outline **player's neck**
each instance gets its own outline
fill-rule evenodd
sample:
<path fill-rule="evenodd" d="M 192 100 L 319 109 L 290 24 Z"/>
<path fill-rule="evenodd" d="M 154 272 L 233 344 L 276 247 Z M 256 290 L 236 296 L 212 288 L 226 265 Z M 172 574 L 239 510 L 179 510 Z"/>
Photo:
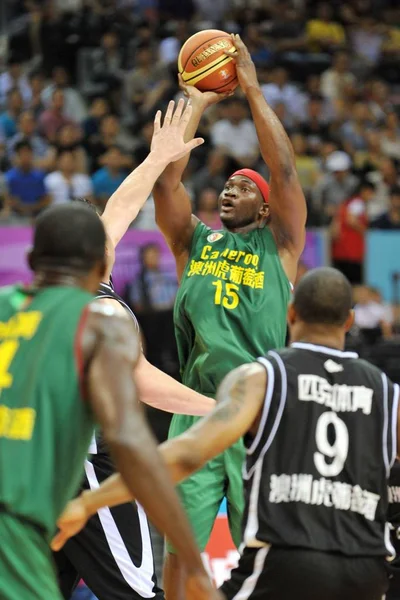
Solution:
<path fill-rule="evenodd" d="M 296 332 L 292 336 L 291 342 L 299 342 L 328 347 L 334 349 L 343 350 L 345 345 L 345 333 L 343 330 L 336 327 L 331 327 L 315 325 L 311 326 L 307 325 L 301 326 L 299 325 Z"/>
<path fill-rule="evenodd" d="M 227 230 L 231 233 L 238 233 L 243 234 L 248 233 L 257 229 L 259 229 L 264 228 L 266 224 L 265 221 L 260 222 L 254 222 L 244 226 L 234 227 L 230 228 L 226 227 Z"/>
<path fill-rule="evenodd" d="M 61 286 L 84 288 L 82 275 L 71 273 L 72 272 L 65 273 L 61 270 L 44 270 L 36 273 L 32 285 L 33 288 L 40 289 L 48 287 Z"/>

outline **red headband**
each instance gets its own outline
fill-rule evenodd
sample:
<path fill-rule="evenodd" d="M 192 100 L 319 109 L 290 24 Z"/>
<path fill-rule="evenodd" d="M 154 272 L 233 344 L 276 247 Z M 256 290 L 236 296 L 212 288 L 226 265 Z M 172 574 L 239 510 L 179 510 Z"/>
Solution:
<path fill-rule="evenodd" d="M 269 192 L 270 190 L 269 185 L 265 179 L 258 173 L 251 169 L 245 168 L 236 171 L 232 174 L 230 178 L 236 176 L 241 175 L 246 177 L 255 183 L 262 195 L 265 203 L 268 204 L 269 196 Z"/>

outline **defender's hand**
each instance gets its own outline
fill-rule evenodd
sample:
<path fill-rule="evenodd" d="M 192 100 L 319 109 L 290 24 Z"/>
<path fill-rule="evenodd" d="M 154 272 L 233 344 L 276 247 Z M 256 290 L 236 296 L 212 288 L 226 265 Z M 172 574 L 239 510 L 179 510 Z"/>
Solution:
<path fill-rule="evenodd" d="M 235 34 L 232 34 L 232 40 L 237 52 L 233 57 L 236 65 L 237 75 L 241 89 L 246 94 L 249 88 L 260 88 L 255 67 L 250 54 L 246 46 L 241 39 L 239 35 Z M 231 54 L 225 50 L 225 54 L 229 55 Z"/>
<path fill-rule="evenodd" d="M 196 138 L 186 143 L 184 141 L 184 134 L 192 113 L 192 106 L 188 103 L 184 110 L 185 101 L 181 98 L 174 112 L 175 104 L 174 100 L 170 102 L 165 115 L 163 124 L 161 126 L 161 119 L 162 115 L 161 110 L 157 112 L 154 123 L 154 131 L 151 144 L 151 154 L 157 157 L 157 160 L 166 164 L 177 161 L 195 148 L 204 143 L 204 138 Z"/>
<path fill-rule="evenodd" d="M 187 600 L 224 600 L 224 598 L 220 592 L 214 588 L 206 573 L 199 572 L 198 574 L 192 575 L 187 575 L 185 587 L 186 596 Z"/>
<path fill-rule="evenodd" d="M 234 92 L 232 91 L 221 93 L 213 92 L 211 91 L 203 92 L 197 89 L 196 87 L 188 85 L 184 82 L 182 77 L 179 73 L 178 77 L 179 85 L 185 96 L 185 97 L 189 99 L 191 103 L 196 104 L 202 105 L 204 109 L 212 105 L 220 102 L 229 97 L 233 95 Z"/>
<path fill-rule="evenodd" d="M 53 551 L 59 551 L 70 537 L 72 537 L 81 531 L 86 524 L 87 520 L 91 516 L 88 512 L 83 498 L 81 496 L 69 502 L 57 522 L 59 532 L 55 535 L 50 544 Z"/>

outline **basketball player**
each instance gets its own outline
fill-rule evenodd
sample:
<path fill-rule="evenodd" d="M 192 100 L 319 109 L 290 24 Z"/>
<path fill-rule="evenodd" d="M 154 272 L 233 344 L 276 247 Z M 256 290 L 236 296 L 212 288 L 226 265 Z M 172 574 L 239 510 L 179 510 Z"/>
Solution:
<path fill-rule="evenodd" d="M 8 287 L 1 290 L 0 301 L 0 597 L 4 600 L 56 600 L 60 597 L 48 543 L 54 533 L 57 518 L 82 479 L 82 467 L 96 419 L 101 426 L 106 440 L 129 488 L 143 504 L 154 522 L 174 536 L 190 566 L 193 576 L 188 596 L 211 599 L 213 595 L 188 524 L 161 460 L 139 405 L 132 372 L 139 355 L 139 340 L 134 328 L 126 317 L 117 317 L 112 309 L 90 302 L 105 273 L 105 233 L 103 225 L 93 212 L 79 203 L 53 207 L 43 212 L 36 224 L 33 249 L 28 259 L 35 276 L 32 288 Z"/>
<path fill-rule="evenodd" d="M 142 507 L 132 502 L 111 509 L 105 508 L 91 518 L 83 531 L 69 541 L 63 549 L 54 556 L 58 570 L 59 584 L 65 600 L 69 600 L 80 579 L 84 580 L 99 600 L 137 600 L 145 598 L 164 599 L 164 594 L 157 584 L 149 525 Z M 183 99 L 176 108 L 174 118 L 155 128 L 150 156 L 137 168 L 133 171 L 111 199 L 102 218 L 107 230 L 107 272 L 96 296 L 104 304 L 110 304 L 116 313 L 128 314 L 138 331 L 138 325 L 135 316 L 123 300 L 115 293 L 110 275 L 114 262 L 113 244 L 118 243 L 126 229 L 126 215 L 133 219 L 150 194 L 156 178 L 184 144 L 183 135 L 191 110 L 190 106 L 183 111 L 184 103 Z M 215 402 L 182 385 L 150 364 L 141 353 L 135 368 L 135 378 L 141 401 L 166 411 L 201 415 L 211 411 Z M 85 476 L 82 489 L 94 489 L 105 479 L 115 472 L 115 467 L 99 431 L 89 447 L 89 458 L 85 462 Z M 126 197 L 131 197 L 127 211 L 123 207 Z"/>
<path fill-rule="evenodd" d="M 397 555 L 395 560 L 390 563 L 390 585 L 384 600 L 400 600 L 400 514 L 400 463 L 397 459 L 391 471 L 388 490 L 389 502 L 389 507 L 388 518 L 391 528 L 391 539 Z"/>
<path fill-rule="evenodd" d="M 225 229 L 214 232 L 192 215 L 190 197 L 180 181 L 189 157 L 168 166 L 154 189 L 156 220 L 175 257 L 180 284 L 174 314 L 176 336 L 183 383 L 201 393 L 215 398 L 217 387 L 230 370 L 265 353 L 270 349 L 285 346 L 287 308 L 305 238 L 306 204 L 296 171 L 293 150 L 281 123 L 264 99 L 250 54 L 238 35 L 233 40 L 237 50 L 236 65 L 240 86 L 248 101 L 258 136 L 261 153 L 271 173 L 270 186 L 257 172 L 242 168 L 229 178 L 219 198 L 220 217 Z M 244 456 L 243 442 L 239 442 L 216 458 L 180 486 L 180 493 L 201 550 L 206 548 L 223 496 L 227 497 L 230 529 L 235 545 L 240 544 L 243 501 L 241 466 Z M 186 140 L 193 138 L 204 110 L 221 98 L 215 93 L 201 93 L 189 85 L 185 90 L 194 109 L 186 133 Z M 179 560 L 175 555 L 174 547 L 170 545 L 163 579 L 168 600 L 183 600 Z M 195 422 L 195 418 L 177 414 L 171 422 L 170 437 L 175 437 L 185 431 Z"/>
<path fill-rule="evenodd" d="M 380 600 L 388 585 L 385 558 L 393 553 L 386 522 L 388 504 L 387 481 L 397 450 L 399 387 L 388 380 L 385 374 L 353 353 L 343 351 L 346 333 L 353 323 L 351 286 L 338 270 L 323 268 L 308 272 L 298 285 L 288 315 L 292 344 L 290 348 L 268 352 L 266 357 L 233 370 L 220 386 L 215 410 L 185 433 L 161 446 L 161 452 L 175 481 L 181 480 L 244 436 L 247 456 L 243 471 L 246 491 L 246 505 L 243 527 L 243 544 L 239 565 L 220 589 L 228 600 Z M 96 492 L 87 494 L 70 504 L 59 522 L 64 535 L 70 527 L 75 527 L 86 511 L 90 514 L 101 505 L 124 501 L 131 496 L 117 474 Z"/>

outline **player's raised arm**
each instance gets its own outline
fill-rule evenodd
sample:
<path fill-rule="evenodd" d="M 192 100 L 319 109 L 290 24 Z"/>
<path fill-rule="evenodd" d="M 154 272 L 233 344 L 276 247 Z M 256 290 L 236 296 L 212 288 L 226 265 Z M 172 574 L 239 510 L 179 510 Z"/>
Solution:
<path fill-rule="evenodd" d="M 189 161 L 190 152 L 178 161 L 171 162 L 157 181 L 154 187 L 153 193 L 156 211 L 156 221 L 177 261 L 178 271 L 182 271 L 187 258 L 187 252 L 190 245 L 193 233 L 198 221 L 196 217 L 192 215 L 192 206 L 190 198 L 181 181 L 183 173 Z M 207 108 L 231 95 L 231 93 L 218 94 L 214 92 L 201 92 L 192 86 L 185 85 L 180 77 L 180 84 L 192 108 L 191 116 L 185 131 L 184 139 L 186 143 L 194 138 L 202 116 Z"/>
<path fill-rule="evenodd" d="M 246 433 L 257 426 L 257 418 L 262 408 L 267 384 L 267 375 L 264 367 L 257 363 L 252 363 L 237 368 L 226 377 L 219 388 L 216 407 L 210 414 L 199 421 L 190 429 L 179 437 L 167 441 L 158 448 L 174 482 L 178 483 L 200 468 L 212 458 L 231 446 Z M 79 498 L 70 502 L 58 523 L 61 530 L 60 542 L 64 543 L 67 539 L 78 532 L 85 524 L 88 518 L 104 506 L 113 506 L 130 501 L 137 497 L 128 487 L 121 475 L 117 473 L 104 481 L 98 489 L 84 492 Z"/>
<path fill-rule="evenodd" d="M 175 109 L 175 102 L 170 102 L 163 122 L 161 125 L 161 111 L 157 112 L 154 125 L 154 131 L 150 153 L 147 157 L 123 182 L 109 200 L 102 216 L 108 235 L 115 248 L 135 218 L 149 196 L 156 180 L 171 161 L 175 161 L 188 153 L 203 142 L 202 138 L 192 139 L 186 144 L 183 139 L 186 128 L 192 113 L 191 105 L 184 107 L 184 100 L 180 100 Z"/>
<path fill-rule="evenodd" d="M 258 137 L 262 156 L 270 171 L 270 201 L 272 218 L 271 225 L 281 256 L 283 265 L 290 280 L 294 281 L 297 268 L 297 262 L 303 250 L 305 241 L 305 228 L 307 212 L 305 200 L 296 170 L 294 154 L 291 143 L 281 123 L 275 113 L 268 105 L 260 88 L 254 64 L 246 47 L 238 35 L 233 35 L 233 41 L 237 51 L 235 58 L 237 73 L 240 85 L 248 100 Z"/>
<path fill-rule="evenodd" d="M 191 529 L 156 446 L 156 442 L 149 429 L 138 398 L 132 371 L 138 359 L 140 350 L 138 335 L 128 318 L 115 316 L 111 307 L 103 305 L 99 302 L 92 304 L 83 335 L 83 353 L 86 376 L 83 383 L 87 398 L 91 404 L 119 470 L 132 495 L 136 497 L 143 506 L 152 522 L 172 539 L 183 559 L 192 579 L 198 581 L 200 587 L 206 589 L 208 585 L 207 580 Z M 213 598 L 211 590 L 209 595 L 199 595 L 198 598 Z"/>

